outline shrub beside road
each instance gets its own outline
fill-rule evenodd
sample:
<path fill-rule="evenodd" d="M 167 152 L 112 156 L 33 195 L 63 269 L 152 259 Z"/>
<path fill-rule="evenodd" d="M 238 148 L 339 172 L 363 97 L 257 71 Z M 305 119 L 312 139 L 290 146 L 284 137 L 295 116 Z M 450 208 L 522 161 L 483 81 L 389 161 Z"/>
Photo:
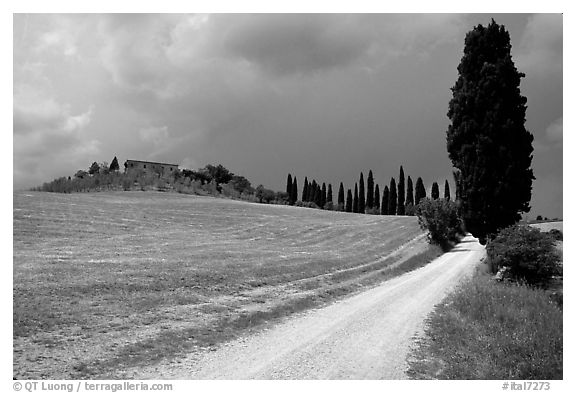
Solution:
<path fill-rule="evenodd" d="M 409 375 L 413 379 L 563 379 L 563 365 L 562 272 L 560 251 L 556 248 L 554 236 L 526 226 L 514 226 L 502 230 L 487 246 L 487 264 L 470 280 L 453 293 L 435 309 L 428 319 L 425 335 L 418 340 L 418 347 L 411 353 Z"/>

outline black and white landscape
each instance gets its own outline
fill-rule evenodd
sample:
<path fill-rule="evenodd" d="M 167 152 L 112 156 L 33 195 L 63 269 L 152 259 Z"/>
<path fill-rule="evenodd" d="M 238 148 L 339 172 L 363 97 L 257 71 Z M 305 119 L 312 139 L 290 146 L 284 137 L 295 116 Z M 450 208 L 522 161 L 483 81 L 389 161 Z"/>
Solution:
<path fill-rule="evenodd" d="M 563 246 L 563 14 L 14 14 L 13 173 L 13 378 L 18 379 L 488 379 L 554 380 L 563 378 Z"/>

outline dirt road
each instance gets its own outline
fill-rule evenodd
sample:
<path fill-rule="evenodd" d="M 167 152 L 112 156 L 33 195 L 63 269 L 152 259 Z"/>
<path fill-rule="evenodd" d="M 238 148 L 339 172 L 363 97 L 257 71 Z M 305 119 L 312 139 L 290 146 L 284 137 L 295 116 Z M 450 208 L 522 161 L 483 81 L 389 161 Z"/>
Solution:
<path fill-rule="evenodd" d="M 257 335 L 232 342 L 199 358 L 186 359 L 176 365 L 166 365 L 157 370 L 155 375 L 143 375 L 139 377 L 149 377 L 179 379 L 404 379 L 407 366 L 405 360 L 414 335 L 422 331 L 425 317 L 442 298 L 465 276 L 471 273 L 484 255 L 484 249 L 473 237 L 467 237 L 455 249 L 422 268 L 388 281 L 377 287 L 324 308 L 302 314 Z"/>

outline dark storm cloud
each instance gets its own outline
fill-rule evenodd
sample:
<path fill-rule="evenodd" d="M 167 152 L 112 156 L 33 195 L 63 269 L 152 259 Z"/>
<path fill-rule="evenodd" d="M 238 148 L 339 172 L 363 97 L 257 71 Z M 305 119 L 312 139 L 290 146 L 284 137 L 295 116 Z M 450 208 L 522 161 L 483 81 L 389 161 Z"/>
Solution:
<path fill-rule="evenodd" d="M 293 14 L 289 15 L 256 15 L 236 16 L 220 21 L 219 25 L 231 23 L 223 38 L 223 48 L 232 54 L 259 66 L 268 71 L 279 75 L 305 73 L 345 66 L 354 62 L 367 51 L 373 38 L 373 33 L 362 24 L 363 16 L 341 15 L 306 15 Z"/>

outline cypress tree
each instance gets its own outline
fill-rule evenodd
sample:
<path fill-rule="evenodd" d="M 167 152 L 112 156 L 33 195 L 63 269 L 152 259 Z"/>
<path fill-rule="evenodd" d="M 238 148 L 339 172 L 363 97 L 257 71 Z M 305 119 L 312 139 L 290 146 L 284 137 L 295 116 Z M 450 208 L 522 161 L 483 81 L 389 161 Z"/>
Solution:
<path fill-rule="evenodd" d="M 416 207 L 419 203 L 421 199 L 426 198 L 426 191 L 422 180 L 421 177 L 418 177 L 415 188 L 415 205 Z"/>
<path fill-rule="evenodd" d="M 377 210 L 381 209 L 380 208 L 380 193 L 379 186 L 377 183 L 375 187 L 374 200 L 374 208 Z"/>
<path fill-rule="evenodd" d="M 533 174 L 531 167 L 534 136 L 525 128 L 527 99 L 520 92 L 521 80 L 525 75 L 517 70 L 511 55 L 510 35 L 503 26 L 493 21 L 486 27 L 479 25 L 466 34 L 464 54 L 458 67 L 459 76 L 452 90 L 453 96 L 449 103 L 448 116 L 451 122 L 447 131 L 447 149 L 453 165 L 461 173 L 457 188 L 461 216 L 467 230 L 483 243 L 500 229 L 515 224 L 521 217 L 521 212 L 528 212 L 530 208 Z"/>
<path fill-rule="evenodd" d="M 354 213 L 358 213 L 359 209 L 358 190 L 358 185 L 359 184 L 355 183 L 355 187 L 353 203 L 353 211 Z"/>
<path fill-rule="evenodd" d="M 328 184 L 328 189 L 326 199 L 326 203 L 333 203 L 333 195 L 332 188 L 331 184 Z"/>
<path fill-rule="evenodd" d="M 400 170 L 399 179 L 397 193 L 398 197 L 397 204 L 397 214 L 400 215 L 404 215 L 405 213 L 405 181 L 403 168 L 401 165 Z"/>
<path fill-rule="evenodd" d="M 313 179 L 311 187 L 309 184 L 310 191 L 309 192 L 308 201 L 310 202 L 314 202 L 316 201 L 316 197 L 317 185 L 315 180 Z"/>
<path fill-rule="evenodd" d="M 405 205 L 407 206 L 411 204 L 412 205 L 414 205 L 414 201 L 413 184 L 412 180 L 410 176 L 408 176 L 407 183 L 406 201 Z"/>
<path fill-rule="evenodd" d="M 293 180 L 292 187 L 291 204 L 293 205 L 298 199 L 298 188 L 296 176 L 295 176 Z"/>
<path fill-rule="evenodd" d="M 109 171 L 112 172 L 120 171 L 119 170 L 119 166 L 118 161 L 116 156 L 115 155 L 109 167 Z"/>
<path fill-rule="evenodd" d="M 450 194 L 450 189 L 449 184 L 446 178 L 445 182 L 444 193 L 444 199 L 449 200 L 451 199 Z"/>
<path fill-rule="evenodd" d="M 414 205 L 414 196 L 413 185 L 412 180 L 410 176 L 408 176 L 407 185 L 406 197 L 405 208 L 405 213 L 410 216 L 413 216 L 415 212 Z"/>
<path fill-rule="evenodd" d="M 392 176 L 390 183 L 390 192 L 388 204 L 388 214 L 390 215 L 394 215 L 396 214 L 397 206 L 397 192 L 395 179 Z"/>
<path fill-rule="evenodd" d="M 366 204 L 366 208 L 371 209 L 374 207 L 374 183 L 372 170 L 370 170 L 368 175 L 367 182 L 367 187 Z"/>
<path fill-rule="evenodd" d="M 365 196 L 364 181 L 363 174 L 361 171 L 360 178 L 359 190 L 358 207 L 358 213 L 360 213 L 364 214 L 365 212 Z"/>
<path fill-rule="evenodd" d="M 431 192 L 431 198 L 435 200 L 438 199 L 439 199 L 439 187 L 437 182 L 433 182 Z"/>
<path fill-rule="evenodd" d="M 286 192 L 288 196 L 289 204 L 293 204 L 292 199 L 292 194 L 293 196 L 292 189 L 292 177 L 290 173 L 289 172 L 287 179 L 286 188 Z"/>
<path fill-rule="evenodd" d="M 338 196 L 338 205 L 340 206 L 344 206 L 345 204 L 345 200 L 343 183 L 341 182 L 339 187 Z"/>
<path fill-rule="evenodd" d="M 317 206 L 322 207 L 322 193 L 321 188 L 319 184 L 317 184 L 316 187 L 315 198 L 314 202 Z"/>
<path fill-rule="evenodd" d="M 353 208 L 353 199 L 351 189 L 348 189 L 347 192 L 346 204 L 345 209 L 346 212 L 352 212 Z"/>
<path fill-rule="evenodd" d="M 388 215 L 389 198 L 389 194 L 390 194 L 388 186 L 385 186 L 383 193 L 382 201 L 381 206 L 381 214 L 384 215 Z"/>
<path fill-rule="evenodd" d="M 302 201 L 305 202 L 307 201 L 308 187 L 309 187 L 307 177 L 305 177 L 305 181 L 303 186 L 302 197 Z"/>
<path fill-rule="evenodd" d="M 461 176 L 459 171 L 453 171 L 453 176 L 456 187 L 455 192 L 455 200 L 458 201 L 460 200 L 460 194 L 461 194 L 460 190 L 461 184 L 460 180 Z"/>
<path fill-rule="evenodd" d="M 326 185 L 324 182 L 322 185 L 320 203 L 320 207 L 323 208 L 326 202 L 327 196 L 327 190 Z"/>

